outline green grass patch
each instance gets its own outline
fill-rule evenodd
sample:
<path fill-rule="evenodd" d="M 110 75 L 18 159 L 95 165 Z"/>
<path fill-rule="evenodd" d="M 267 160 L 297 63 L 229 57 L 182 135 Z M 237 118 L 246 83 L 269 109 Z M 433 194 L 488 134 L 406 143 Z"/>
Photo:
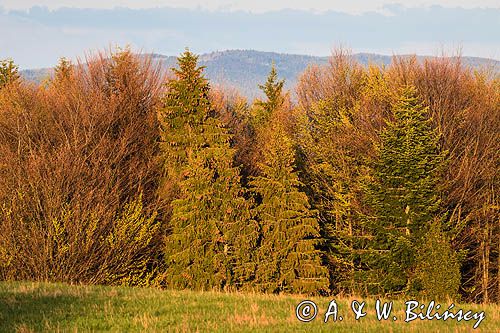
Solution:
<path fill-rule="evenodd" d="M 301 296 L 288 296 L 210 292 L 172 291 L 149 288 L 138 288 L 72 285 L 48 283 L 16 282 L 0 282 L 0 332 L 84 332 L 93 331 L 132 332 L 204 332 L 208 331 L 225 332 L 428 332 L 471 332 L 475 320 L 457 322 L 451 319 L 444 321 L 416 320 L 405 324 L 405 301 L 395 301 L 390 320 L 378 322 L 376 316 L 374 299 L 366 299 L 365 310 L 368 314 L 356 322 L 350 304 L 355 298 L 309 298 Z M 453 310 L 461 309 L 485 312 L 486 317 L 476 331 L 485 332 L 500 332 L 500 307 L 496 305 L 459 304 Z M 318 305 L 318 316 L 313 321 L 306 323 L 300 322 L 295 315 L 295 308 L 303 299 L 310 299 Z M 323 323 L 326 308 L 332 299 L 335 299 L 339 306 L 338 311 L 343 321 Z M 442 303 L 441 312 L 447 309 L 449 304 Z"/>

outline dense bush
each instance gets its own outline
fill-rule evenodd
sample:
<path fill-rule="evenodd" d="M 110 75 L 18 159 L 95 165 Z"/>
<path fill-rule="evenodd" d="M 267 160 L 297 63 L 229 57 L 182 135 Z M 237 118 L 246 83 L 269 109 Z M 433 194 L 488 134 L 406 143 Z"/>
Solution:
<path fill-rule="evenodd" d="M 98 283 L 135 283 L 140 275 L 145 273 L 137 267 L 154 267 L 161 238 L 161 219 L 156 219 L 156 211 L 161 212 L 161 205 L 156 194 L 158 177 L 157 146 L 158 128 L 155 111 L 160 96 L 161 80 L 159 69 L 154 67 L 147 58 L 139 58 L 127 50 L 108 54 L 99 54 L 73 66 L 63 60 L 56 70 L 56 75 L 43 86 L 37 87 L 23 83 L 4 86 L 0 93 L 0 249 L 2 267 L 0 273 L 3 278 Z"/>

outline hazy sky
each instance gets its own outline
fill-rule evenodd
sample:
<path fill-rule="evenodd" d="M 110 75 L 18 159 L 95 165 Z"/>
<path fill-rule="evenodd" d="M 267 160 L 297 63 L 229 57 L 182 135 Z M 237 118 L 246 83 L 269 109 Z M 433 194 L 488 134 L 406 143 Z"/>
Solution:
<path fill-rule="evenodd" d="M 404 54 L 437 55 L 443 52 L 450 54 L 461 50 L 462 55 L 500 59 L 500 0 L 455 1 L 445 0 L 415 0 L 411 1 L 385 0 L 243 0 L 239 1 L 223 0 L 200 1 L 196 0 L 155 0 L 123 1 L 89 0 L 85 1 L 51 0 L 26 1 L 18 0 L 0 0 L 0 59 L 11 58 L 22 68 L 51 67 L 63 56 L 75 59 L 90 51 L 100 50 L 118 45 L 130 45 L 133 49 L 177 56 L 186 46 L 198 54 L 233 49 L 250 49 L 288 53 L 327 56 L 339 44 L 353 51 L 384 54 Z"/>
<path fill-rule="evenodd" d="M 475 8 L 481 7 L 500 8 L 500 0 L 414 0 L 408 1 L 386 0 L 270 0 L 212 0 L 208 1 L 192 0 L 123 0 L 119 1 L 99 0 L 72 1 L 70 0 L 0 0 L 0 6 L 6 8 L 25 9 L 36 5 L 41 6 L 46 6 L 52 9 L 63 7 L 96 8 L 110 8 L 117 7 L 140 8 L 162 7 L 163 6 L 189 8 L 201 8 L 213 10 L 244 10 L 258 12 L 283 9 L 287 8 L 320 11 L 331 10 L 355 13 L 378 10 L 385 4 L 399 3 L 410 7 L 421 6 L 440 5 L 444 7 L 452 7 Z"/>

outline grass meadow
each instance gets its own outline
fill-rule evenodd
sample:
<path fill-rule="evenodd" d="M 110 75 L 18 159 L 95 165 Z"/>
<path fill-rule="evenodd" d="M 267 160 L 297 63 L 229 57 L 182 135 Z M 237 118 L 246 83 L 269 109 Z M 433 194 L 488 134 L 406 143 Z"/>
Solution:
<path fill-rule="evenodd" d="M 0 332 L 98 332 L 102 331 L 123 332 L 305 332 L 472 332 L 475 320 L 458 322 L 451 319 L 444 321 L 429 321 L 415 320 L 405 324 L 405 301 L 395 301 L 390 320 L 379 322 L 376 317 L 374 299 L 367 299 L 365 308 L 366 316 L 356 321 L 350 304 L 354 300 L 363 301 L 361 298 L 330 298 L 316 297 L 310 298 L 298 295 L 271 295 L 215 292 L 172 291 L 149 288 L 139 288 L 73 285 L 46 283 L 22 282 L 0 282 Z M 454 309 L 485 311 L 486 317 L 475 331 L 482 332 L 500 332 L 500 306 L 494 305 L 460 304 Z M 298 321 L 295 312 L 296 305 L 306 299 L 314 301 L 318 306 L 318 316 L 313 320 L 306 323 Z M 323 322 L 325 312 L 332 299 L 338 304 L 338 316 L 342 316 L 343 320 Z M 443 304 L 443 311 L 450 304 Z"/>

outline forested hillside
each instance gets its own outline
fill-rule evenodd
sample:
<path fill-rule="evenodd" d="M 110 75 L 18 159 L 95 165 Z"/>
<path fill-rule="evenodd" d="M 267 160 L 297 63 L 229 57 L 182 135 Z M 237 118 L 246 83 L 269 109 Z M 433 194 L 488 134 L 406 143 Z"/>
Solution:
<path fill-rule="evenodd" d="M 257 85 L 264 81 L 274 61 L 281 77 L 285 79 L 285 89 L 291 89 L 295 86 L 300 75 L 311 64 L 323 65 L 328 62 L 328 57 L 320 57 L 245 50 L 230 50 L 200 55 L 199 61 L 200 65 L 206 66 L 205 75 L 211 80 L 212 84 L 235 88 L 248 98 L 263 97 Z M 352 54 L 357 62 L 365 66 L 371 63 L 389 65 L 392 60 L 392 56 L 364 53 Z M 500 62 L 490 59 L 470 57 L 463 57 L 461 60 L 464 65 L 479 68 L 483 66 L 493 67 L 497 72 L 500 68 Z M 29 69 L 21 71 L 21 75 L 26 79 L 38 82 L 51 75 L 52 69 Z M 176 62 L 176 57 L 153 54 L 153 59 L 161 62 L 164 69 L 169 70 Z M 423 61 L 426 57 L 418 56 L 419 61 Z"/>
<path fill-rule="evenodd" d="M 173 63 L 171 58 L 159 63 L 160 56 L 136 55 L 127 48 L 93 55 L 76 64 L 62 58 L 51 76 L 39 85 L 22 78 L 13 60 L 0 63 L 0 280 L 21 280 L 114 285 L 149 286 L 171 289 L 246 291 L 262 293 L 317 295 L 354 295 L 394 298 L 408 297 L 476 302 L 500 302 L 500 214 L 499 210 L 500 112 L 500 79 L 496 70 L 471 68 L 455 58 L 392 57 L 389 64 L 365 63 L 341 49 L 317 65 L 305 67 L 313 58 L 238 51 L 200 56 L 186 50 Z M 245 98 L 243 92 L 216 84 L 209 77 L 234 73 L 240 89 L 253 85 L 261 92 L 257 99 Z"/>

